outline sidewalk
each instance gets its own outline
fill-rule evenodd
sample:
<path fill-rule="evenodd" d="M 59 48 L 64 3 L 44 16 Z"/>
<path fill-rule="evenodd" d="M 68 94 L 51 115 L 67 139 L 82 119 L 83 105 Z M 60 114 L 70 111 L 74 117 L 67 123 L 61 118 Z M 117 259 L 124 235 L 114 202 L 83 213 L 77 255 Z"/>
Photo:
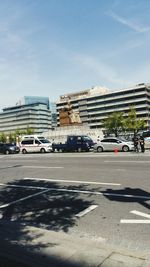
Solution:
<path fill-rule="evenodd" d="M 11 266 L 20 267 L 88 267 L 150 267 L 150 253 L 145 253 L 133 252 L 126 250 L 118 250 L 107 246 L 98 241 L 86 239 L 87 238 L 78 238 L 62 232 L 57 232 L 40 229 L 39 228 L 26 226 L 22 230 L 22 237 L 18 242 L 18 236 L 16 240 L 11 240 L 12 244 L 7 242 L 3 242 L 3 246 L 1 246 L 1 250 L 0 254 L 1 258 L 1 265 L 7 256 L 11 261 L 6 264 L 0 266 L 11 267 Z M 9 233 L 11 238 L 11 231 L 14 231 L 16 229 L 9 229 Z M 16 263 L 13 265 L 14 261 Z"/>

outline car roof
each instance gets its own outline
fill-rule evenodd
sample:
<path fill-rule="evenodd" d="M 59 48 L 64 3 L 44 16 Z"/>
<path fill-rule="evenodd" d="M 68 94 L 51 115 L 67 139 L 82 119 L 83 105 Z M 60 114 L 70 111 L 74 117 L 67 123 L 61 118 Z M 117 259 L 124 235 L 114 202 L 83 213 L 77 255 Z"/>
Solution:
<path fill-rule="evenodd" d="M 110 139 L 114 139 L 121 140 L 119 138 L 115 137 L 108 137 L 100 139 L 102 140 L 106 139 L 104 140 Z"/>

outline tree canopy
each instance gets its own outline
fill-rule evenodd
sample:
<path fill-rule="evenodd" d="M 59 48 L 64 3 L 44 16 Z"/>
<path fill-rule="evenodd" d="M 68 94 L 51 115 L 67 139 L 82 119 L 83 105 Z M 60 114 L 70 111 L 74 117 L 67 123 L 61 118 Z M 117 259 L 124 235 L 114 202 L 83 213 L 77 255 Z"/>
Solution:
<path fill-rule="evenodd" d="M 17 137 L 18 138 L 20 139 L 21 136 L 25 134 L 33 134 L 34 132 L 35 131 L 31 128 L 28 127 L 24 130 L 22 130 L 18 129 L 13 132 L 7 133 L 9 134 L 2 132 L 0 134 L 0 142 L 4 143 L 9 141 L 10 143 L 15 142 L 16 142 Z"/>
<path fill-rule="evenodd" d="M 123 113 L 121 112 L 116 112 L 112 113 L 109 117 L 104 120 L 104 124 L 103 125 L 107 132 L 107 134 L 113 133 L 117 137 L 123 130 L 123 122 L 124 118 L 123 117 Z"/>
<path fill-rule="evenodd" d="M 124 121 L 124 125 L 125 127 L 128 131 L 132 131 L 135 136 L 139 131 L 139 130 L 143 130 L 146 126 L 146 124 L 144 120 L 145 119 L 139 119 L 137 116 L 135 108 L 132 106 L 130 109 L 128 116 Z"/>
<path fill-rule="evenodd" d="M 137 117 L 136 111 L 134 107 L 131 107 L 129 112 L 127 116 L 124 112 L 116 112 L 112 113 L 109 117 L 104 120 L 103 126 L 105 129 L 108 135 L 110 134 L 114 134 L 117 137 L 119 134 L 127 132 L 133 132 L 134 136 L 135 135 L 140 131 L 138 130 L 144 130 L 142 129 L 146 128 L 146 124 L 144 120 Z"/>

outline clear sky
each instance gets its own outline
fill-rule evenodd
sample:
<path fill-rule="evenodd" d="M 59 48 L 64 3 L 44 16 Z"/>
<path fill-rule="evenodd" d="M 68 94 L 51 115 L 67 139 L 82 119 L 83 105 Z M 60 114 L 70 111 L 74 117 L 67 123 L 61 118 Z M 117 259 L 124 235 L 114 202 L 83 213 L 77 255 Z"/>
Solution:
<path fill-rule="evenodd" d="M 0 109 L 7 106 L 14 105 L 21 98 L 25 95 L 29 95 L 48 96 L 51 101 L 56 101 L 61 94 L 82 90 L 96 86 L 104 86 L 113 90 L 118 90 L 139 83 L 150 83 L 150 0 L 5 0 L 0 0 L 0 90 L 1 94 L 0 99 Z"/>

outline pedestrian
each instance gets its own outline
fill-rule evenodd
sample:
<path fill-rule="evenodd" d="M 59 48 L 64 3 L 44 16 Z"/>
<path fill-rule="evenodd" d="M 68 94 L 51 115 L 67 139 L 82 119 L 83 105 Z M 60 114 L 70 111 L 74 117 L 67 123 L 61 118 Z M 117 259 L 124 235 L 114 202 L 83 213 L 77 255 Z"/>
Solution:
<path fill-rule="evenodd" d="M 139 152 L 139 140 L 137 136 L 134 136 L 133 140 L 134 146 L 134 150 L 135 152 Z"/>
<path fill-rule="evenodd" d="M 141 135 L 139 141 L 140 145 L 142 154 L 143 153 L 145 152 L 145 144 L 144 137 L 142 136 Z"/>
<path fill-rule="evenodd" d="M 100 142 L 100 136 L 97 137 L 97 142 Z"/>

